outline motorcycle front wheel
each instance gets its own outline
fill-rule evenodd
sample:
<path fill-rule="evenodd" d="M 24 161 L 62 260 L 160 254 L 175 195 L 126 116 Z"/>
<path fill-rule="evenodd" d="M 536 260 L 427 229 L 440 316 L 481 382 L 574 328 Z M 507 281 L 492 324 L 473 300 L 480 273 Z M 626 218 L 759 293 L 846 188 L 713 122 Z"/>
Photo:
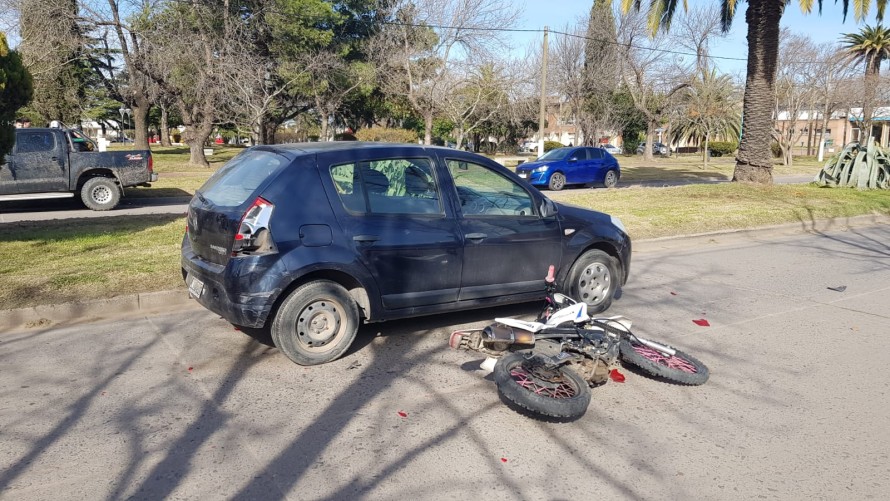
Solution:
<path fill-rule="evenodd" d="M 694 386 L 703 384 L 709 379 L 709 370 L 703 363 L 691 356 L 679 350 L 672 356 L 668 356 L 652 348 L 629 339 L 622 339 L 619 346 L 622 360 L 638 367 L 649 374 L 667 379 L 675 383 Z"/>
<path fill-rule="evenodd" d="M 500 358 L 494 369 L 494 377 L 499 393 L 510 402 L 533 413 L 556 418 L 572 419 L 582 416 L 588 408 L 591 397 L 591 391 L 586 381 L 578 374 L 569 368 L 562 366 L 555 369 L 547 369 L 544 365 L 543 359 L 529 352 L 516 352 Z"/>

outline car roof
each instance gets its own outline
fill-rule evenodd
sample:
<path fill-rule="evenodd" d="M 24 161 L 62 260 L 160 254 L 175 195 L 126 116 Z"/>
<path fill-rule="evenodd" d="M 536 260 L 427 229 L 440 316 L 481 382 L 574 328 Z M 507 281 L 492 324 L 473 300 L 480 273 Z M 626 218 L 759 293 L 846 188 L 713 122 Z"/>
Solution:
<path fill-rule="evenodd" d="M 428 149 L 435 150 L 442 150 L 450 152 L 456 152 L 460 150 L 439 146 L 423 145 L 411 143 L 395 143 L 352 141 L 329 141 L 327 142 L 314 142 L 292 143 L 269 145 L 265 145 L 262 147 L 277 149 L 292 152 L 297 154 L 360 149 L 387 149 L 391 148 L 424 150 Z"/>

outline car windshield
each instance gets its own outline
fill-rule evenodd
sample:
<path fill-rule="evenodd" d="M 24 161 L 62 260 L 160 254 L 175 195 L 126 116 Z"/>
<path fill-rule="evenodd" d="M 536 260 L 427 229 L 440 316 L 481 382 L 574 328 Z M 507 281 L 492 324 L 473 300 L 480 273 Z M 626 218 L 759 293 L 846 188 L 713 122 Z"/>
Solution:
<path fill-rule="evenodd" d="M 549 160 L 560 160 L 564 159 L 571 153 L 572 149 L 570 148 L 560 148 L 551 150 L 537 159 L 542 161 Z"/>

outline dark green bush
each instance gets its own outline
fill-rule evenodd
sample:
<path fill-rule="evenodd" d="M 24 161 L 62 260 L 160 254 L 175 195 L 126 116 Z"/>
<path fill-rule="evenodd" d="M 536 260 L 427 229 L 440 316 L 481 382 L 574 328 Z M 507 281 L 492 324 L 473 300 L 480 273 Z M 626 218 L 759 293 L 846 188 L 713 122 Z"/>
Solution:
<path fill-rule="evenodd" d="M 731 154 L 736 151 L 738 147 L 737 143 L 728 141 L 724 142 L 718 141 L 713 142 L 709 142 L 708 146 L 711 156 L 717 157 Z"/>
<path fill-rule="evenodd" d="M 561 143 L 556 141 L 545 141 L 544 144 L 544 152 L 547 152 L 551 150 L 564 147 L 565 146 Z"/>
<path fill-rule="evenodd" d="M 771 145 L 771 151 L 774 158 L 781 158 L 782 156 L 782 150 L 780 146 L 777 142 L 773 142 Z"/>

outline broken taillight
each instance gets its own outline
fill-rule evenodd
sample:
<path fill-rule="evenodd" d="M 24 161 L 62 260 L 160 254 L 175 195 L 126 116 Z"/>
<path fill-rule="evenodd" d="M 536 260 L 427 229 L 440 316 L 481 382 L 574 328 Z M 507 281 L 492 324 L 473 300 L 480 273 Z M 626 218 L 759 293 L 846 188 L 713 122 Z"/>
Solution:
<path fill-rule="evenodd" d="M 231 256 L 265 254 L 277 251 L 270 233 L 269 224 L 274 207 L 272 203 L 259 196 L 245 213 L 240 222 L 238 231 L 235 236 Z"/>

